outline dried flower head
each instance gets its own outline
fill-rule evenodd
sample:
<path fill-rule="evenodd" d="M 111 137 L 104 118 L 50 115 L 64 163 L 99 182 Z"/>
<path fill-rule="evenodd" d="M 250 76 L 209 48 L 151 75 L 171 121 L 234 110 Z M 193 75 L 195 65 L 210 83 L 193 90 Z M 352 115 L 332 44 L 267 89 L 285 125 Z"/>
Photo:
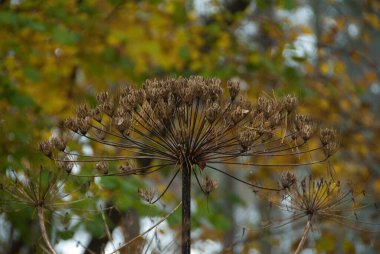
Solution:
<path fill-rule="evenodd" d="M 50 158 L 53 154 L 53 146 L 50 140 L 48 141 L 42 141 L 39 145 L 39 150 L 45 155 Z"/>
<path fill-rule="evenodd" d="M 369 222 L 359 218 L 359 213 L 363 211 L 363 215 L 374 215 L 368 209 L 373 208 L 372 204 L 366 204 L 364 191 L 355 191 L 351 184 L 342 184 L 341 182 L 322 178 L 314 179 L 310 176 L 297 183 L 291 188 L 286 188 L 281 192 L 283 197 L 279 200 L 275 197 L 271 200 L 271 204 L 279 208 L 284 214 L 290 214 L 289 218 L 282 222 L 272 225 L 277 228 L 288 224 L 292 222 L 294 223 L 299 222 L 305 223 L 304 231 L 295 253 L 300 253 L 305 243 L 311 228 L 326 221 L 334 222 L 339 224 L 356 230 L 377 231 L 378 224 Z M 293 174 L 290 173 L 282 176 L 281 183 L 287 186 L 289 182 L 296 182 Z"/>
<path fill-rule="evenodd" d="M 286 173 L 281 176 L 280 183 L 280 187 L 285 190 L 290 188 L 295 185 L 297 179 L 296 179 L 295 175 L 291 172 L 287 171 Z"/>
<path fill-rule="evenodd" d="M 311 175 L 301 181 L 297 184 L 293 184 L 293 188 L 285 188 L 282 192 L 282 200 L 273 199 L 272 203 L 281 208 L 281 210 L 291 213 L 290 221 L 298 221 L 304 218 L 312 224 L 328 220 L 354 228 L 364 229 L 366 225 L 360 225 L 361 222 L 357 220 L 359 211 L 369 206 L 360 202 L 364 200 L 364 192 L 361 190 L 356 192 L 350 184 L 343 184 L 339 181 L 321 178 L 315 179 Z M 293 174 L 290 173 L 283 176 L 281 180 L 286 185 L 291 182 L 296 183 L 296 181 Z"/>
<path fill-rule="evenodd" d="M 96 170 L 100 173 L 106 175 L 108 174 L 108 167 L 109 167 L 107 163 L 104 161 L 100 161 L 96 163 Z"/>
<path fill-rule="evenodd" d="M 337 139 L 337 134 L 336 130 L 327 128 L 325 128 L 320 131 L 320 139 L 323 146 L 323 151 L 327 157 L 329 157 L 335 153 L 339 146 Z"/>
<path fill-rule="evenodd" d="M 229 80 L 227 83 L 227 86 L 229 91 L 230 97 L 232 101 L 236 98 L 240 90 L 240 85 L 238 81 Z"/>
<path fill-rule="evenodd" d="M 211 178 L 207 175 L 202 179 L 201 186 L 201 187 L 203 191 L 206 195 L 208 195 L 216 189 L 217 189 L 218 185 L 217 181 Z"/>
<path fill-rule="evenodd" d="M 60 137 L 52 137 L 50 140 L 50 142 L 54 147 L 55 148 L 59 150 L 60 151 L 64 151 L 66 147 L 66 140 L 64 138 Z"/>
<path fill-rule="evenodd" d="M 42 151 L 57 162 L 60 167 L 68 171 L 72 163 L 94 163 L 94 175 L 115 175 L 148 174 L 170 168 L 174 171 L 168 185 L 173 182 L 178 173 L 187 174 L 194 174 L 201 188 L 202 183 L 198 178 L 197 172 L 208 170 L 219 172 L 243 183 L 260 189 L 265 188 L 239 178 L 220 168 L 220 164 L 232 166 L 294 166 L 299 164 L 263 163 L 258 161 L 263 158 L 295 156 L 302 154 L 318 152 L 318 148 L 308 148 L 304 145 L 314 132 L 316 126 L 311 119 L 305 116 L 292 116 L 297 102 L 294 96 L 290 95 L 281 98 L 265 96 L 259 98 L 254 106 L 242 96 L 238 96 L 239 82 L 228 81 L 229 98 L 223 97 L 222 82 L 218 79 L 193 76 L 188 78 L 184 77 L 146 80 L 139 90 L 128 85 L 122 88 L 114 98 L 106 92 L 100 93 L 97 97 L 98 104 L 92 109 L 84 104 L 77 109 L 77 117 L 66 119 L 65 127 L 85 138 L 92 144 L 101 144 L 108 150 L 107 155 L 87 155 L 72 152 L 54 140 L 54 146 L 58 151 L 53 153 L 51 143 L 44 143 Z M 147 158 L 153 162 L 149 166 L 132 166 L 125 162 Z M 331 153 L 332 146 L 324 145 L 325 157 L 318 161 L 306 161 L 301 164 L 315 163 L 326 160 Z M 111 171 L 103 163 L 118 163 L 117 171 Z M 252 158 L 240 162 L 235 159 L 239 157 Z M 108 155 L 112 149 L 117 150 L 117 155 Z M 71 157 L 70 161 L 63 159 L 65 155 Z M 289 133 L 287 126 L 295 126 Z"/>
<path fill-rule="evenodd" d="M 142 199 L 151 204 L 152 202 L 153 204 L 153 200 L 156 195 L 156 193 L 154 189 L 148 188 L 138 188 L 138 194 Z"/>

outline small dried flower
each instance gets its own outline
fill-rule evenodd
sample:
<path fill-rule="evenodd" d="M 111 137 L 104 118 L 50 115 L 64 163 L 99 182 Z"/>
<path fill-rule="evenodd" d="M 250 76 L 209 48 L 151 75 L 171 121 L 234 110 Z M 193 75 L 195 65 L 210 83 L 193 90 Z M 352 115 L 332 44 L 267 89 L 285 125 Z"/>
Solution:
<path fill-rule="evenodd" d="M 218 183 L 207 175 L 202 179 L 201 185 L 202 189 L 206 195 L 208 195 L 216 189 L 217 189 L 218 185 Z"/>
<path fill-rule="evenodd" d="M 249 130 L 247 130 L 244 131 L 239 134 L 239 142 L 242 147 L 244 151 L 248 150 L 249 148 L 254 142 L 258 137 L 258 133 L 256 131 L 247 129 Z"/>
<path fill-rule="evenodd" d="M 114 120 L 115 125 L 117 129 L 118 129 L 121 134 L 124 134 L 131 126 L 131 122 L 129 118 L 125 117 L 115 117 Z"/>
<path fill-rule="evenodd" d="M 89 118 L 80 119 L 82 118 L 78 119 L 77 118 L 78 129 L 81 134 L 86 135 L 86 134 L 89 130 L 91 127 L 90 121 Z"/>
<path fill-rule="evenodd" d="M 102 92 L 98 94 L 97 97 L 97 101 L 101 104 L 103 104 L 107 102 L 109 97 L 108 92 Z"/>
<path fill-rule="evenodd" d="M 97 106 L 93 109 L 90 111 L 90 115 L 92 116 L 94 120 L 100 123 L 102 120 L 102 111 L 99 105 Z"/>
<path fill-rule="evenodd" d="M 295 129 L 298 133 L 298 134 L 302 139 L 306 141 L 307 140 L 312 136 L 315 131 L 315 125 L 311 118 L 307 116 L 303 115 L 296 115 L 295 122 Z"/>
<path fill-rule="evenodd" d="M 144 200 L 149 203 L 152 203 L 153 200 L 156 195 L 156 193 L 154 189 L 150 188 L 138 188 L 138 195 Z"/>
<path fill-rule="evenodd" d="M 283 189 L 288 189 L 293 186 L 296 182 L 296 178 L 293 173 L 292 173 L 288 171 L 289 172 L 287 172 L 281 176 L 280 183 L 280 187 Z"/>
<path fill-rule="evenodd" d="M 74 164 L 70 159 L 68 156 L 66 156 L 62 159 L 64 160 L 59 160 L 58 159 L 57 164 L 60 169 L 65 171 L 69 174 L 71 173 L 74 166 Z"/>
<path fill-rule="evenodd" d="M 293 111 L 295 108 L 297 104 L 297 100 L 295 96 L 293 95 L 286 95 L 283 99 L 282 101 L 284 108 L 288 113 Z"/>
<path fill-rule="evenodd" d="M 96 164 L 96 170 L 100 173 L 106 175 L 108 174 L 108 165 L 105 161 L 101 161 L 97 163 Z"/>
<path fill-rule="evenodd" d="M 77 119 L 75 118 L 69 117 L 71 118 L 67 118 L 64 122 L 64 127 L 73 131 L 74 132 L 78 132 L 78 130 L 79 128 Z"/>
<path fill-rule="evenodd" d="M 332 155 L 338 150 L 339 146 L 337 142 L 331 142 L 323 146 L 323 151 L 326 156 L 329 157 Z"/>
<path fill-rule="evenodd" d="M 102 112 L 103 112 L 109 116 L 112 117 L 114 112 L 114 107 L 113 103 L 109 102 L 106 102 L 102 104 Z"/>
<path fill-rule="evenodd" d="M 39 150 L 46 156 L 50 158 L 52 157 L 53 153 L 53 146 L 51 142 L 49 141 L 42 141 L 39 145 Z"/>
<path fill-rule="evenodd" d="M 66 140 L 65 140 L 62 138 L 56 137 L 52 137 L 50 140 L 50 142 L 54 147 L 60 151 L 64 151 L 66 147 Z"/>
<path fill-rule="evenodd" d="M 325 145 L 326 145 L 332 142 L 335 142 L 337 138 L 337 134 L 336 130 L 327 128 L 325 128 L 320 131 L 320 139 L 322 144 Z"/>
<path fill-rule="evenodd" d="M 78 107 L 76 111 L 78 119 L 79 118 L 85 118 L 89 116 L 90 114 L 90 110 L 88 106 L 86 105 L 88 104 L 83 104 Z"/>
<path fill-rule="evenodd" d="M 220 111 L 220 107 L 218 103 L 214 102 L 206 109 L 206 119 L 211 123 L 212 123 L 216 120 L 218 115 Z"/>
<path fill-rule="evenodd" d="M 122 165 L 119 166 L 121 167 L 119 167 L 122 172 L 126 173 L 130 173 L 134 170 L 133 169 L 129 162 L 128 161 L 126 162 Z"/>
<path fill-rule="evenodd" d="M 229 92 L 231 100 L 232 101 L 234 101 L 238 94 L 240 90 L 240 85 L 238 81 L 230 80 L 227 83 L 227 85 Z"/>

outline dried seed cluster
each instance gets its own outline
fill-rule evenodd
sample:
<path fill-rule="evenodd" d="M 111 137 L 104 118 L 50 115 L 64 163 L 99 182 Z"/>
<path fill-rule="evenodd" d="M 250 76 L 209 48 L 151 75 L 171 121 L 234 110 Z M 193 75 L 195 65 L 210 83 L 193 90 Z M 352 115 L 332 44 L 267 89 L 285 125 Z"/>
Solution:
<path fill-rule="evenodd" d="M 291 182 L 292 188 L 286 187 L 282 193 L 282 201 L 278 202 L 275 202 L 275 204 L 294 214 L 291 216 L 296 220 L 303 218 L 306 218 L 311 221 L 329 220 L 341 222 L 343 221 L 352 222 L 349 216 L 345 218 L 344 212 L 355 214 L 355 211 L 363 208 L 355 205 L 354 201 L 358 194 L 355 193 L 350 185 L 344 186 L 338 181 L 323 179 L 325 178 L 314 179 L 310 176 L 297 183 L 296 179 L 293 174 L 288 173 L 281 178 L 281 183 L 284 187 L 289 185 Z"/>
<path fill-rule="evenodd" d="M 94 175 L 114 175 L 147 174 L 171 167 L 175 172 L 173 179 L 182 168 L 184 164 L 192 166 L 193 171 L 213 170 L 225 174 L 251 186 L 255 185 L 242 180 L 218 168 L 218 164 L 231 165 L 240 165 L 235 159 L 242 156 L 254 159 L 241 165 L 256 165 L 254 158 L 266 156 L 298 156 L 304 148 L 303 144 L 308 141 L 316 130 L 316 125 L 309 117 L 293 114 L 298 100 L 290 94 L 280 98 L 265 96 L 258 98 L 257 103 L 252 104 L 239 94 L 239 83 L 233 80 L 226 82 L 229 96 L 225 96 L 219 79 L 194 76 L 189 78 L 177 77 L 179 78 L 154 79 L 145 81 L 141 88 L 137 89 L 127 85 L 115 96 L 110 96 L 107 91 L 97 95 L 97 104 L 91 108 L 86 105 L 78 106 L 75 117 L 68 118 L 65 122 L 65 127 L 94 143 L 102 145 L 109 154 L 118 150 L 117 155 L 86 155 L 70 152 L 66 147 L 66 142 L 57 138 L 40 143 L 40 150 L 46 155 L 56 161 L 59 167 L 70 173 L 74 163 L 93 163 Z M 326 160 L 336 149 L 336 135 L 331 131 L 322 130 L 321 139 L 324 156 L 320 161 Z M 148 166 L 132 166 L 131 162 L 140 159 L 148 159 L 154 161 Z M 110 163 L 119 163 L 118 172 L 110 172 Z M 317 148 L 310 148 L 302 153 L 316 152 Z M 207 191 L 214 185 L 209 182 L 204 186 Z M 281 188 L 288 188 L 284 181 Z M 199 185 L 203 185 L 196 175 Z"/>

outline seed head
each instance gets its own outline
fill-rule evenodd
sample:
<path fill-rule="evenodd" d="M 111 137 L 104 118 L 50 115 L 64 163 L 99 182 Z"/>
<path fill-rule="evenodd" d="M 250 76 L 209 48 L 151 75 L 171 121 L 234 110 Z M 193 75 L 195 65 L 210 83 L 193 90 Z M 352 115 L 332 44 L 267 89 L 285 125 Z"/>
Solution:
<path fill-rule="evenodd" d="M 50 158 L 52 157 L 53 153 L 53 146 L 51 142 L 49 141 L 42 141 L 39 145 L 39 150 L 46 156 Z"/>
<path fill-rule="evenodd" d="M 61 160 L 57 161 L 57 164 L 58 168 L 67 172 L 67 174 L 70 174 L 72 171 L 74 164 L 70 159 L 68 156 L 66 156 Z"/>
<path fill-rule="evenodd" d="M 108 165 L 105 161 L 101 161 L 97 163 L 96 164 L 96 170 L 100 173 L 106 175 L 108 174 Z"/>
<path fill-rule="evenodd" d="M 102 92 L 98 94 L 97 97 L 97 101 L 101 104 L 103 104 L 107 102 L 109 98 L 108 92 Z"/>
<path fill-rule="evenodd" d="M 238 81 L 230 80 L 227 83 L 227 85 L 229 92 L 231 100 L 232 101 L 234 101 L 238 94 L 240 90 L 240 83 Z"/>
<path fill-rule="evenodd" d="M 229 176 L 252 187 L 254 185 L 219 169 L 217 165 L 271 166 L 275 164 L 267 162 L 258 164 L 254 159 L 277 156 L 296 156 L 305 152 L 307 146 L 302 146 L 311 136 L 315 127 L 310 118 L 303 116 L 287 116 L 296 106 L 296 98 L 290 95 L 283 98 L 265 96 L 259 98 L 255 106 L 239 95 L 239 82 L 229 80 L 227 84 L 229 96 L 224 98 L 220 79 L 209 79 L 197 76 L 187 78 L 179 77 L 146 80 L 140 90 L 127 85 L 119 93 L 111 98 L 106 91 L 97 95 L 97 106 L 91 109 L 84 105 L 77 109 L 77 117 L 65 120 L 65 126 L 88 140 L 109 148 L 105 157 L 101 155 L 85 155 L 70 153 L 70 149 L 65 149 L 61 146 L 53 145 L 63 153 L 68 154 L 78 162 L 86 163 L 95 162 L 96 175 L 110 175 L 104 161 L 116 161 L 120 170 L 116 175 L 147 174 L 172 168 L 175 173 L 173 180 L 183 167 L 193 167 L 204 172 L 212 170 Z M 155 162 L 148 166 L 132 166 L 124 161 L 148 158 Z M 280 182 L 281 188 L 288 188 L 294 180 L 289 172 Z M 216 187 L 216 183 L 210 180 L 197 183 L 208 191 Z M 333 149 L 333 143 L 324 146 L 325 152 L 330 155 Z M 304 143 L 292 142 L 291 136 L 294 133 L 294 139 L 300 138 L 304 139 Z M 288 134 L 288 125 L 294 126 L 294 132 Z M 244 163 L 234 159 L 245 155 Z M 116 155 L 108 154 L 111 151 L 117 151 Z M 318 151 L 311 147 L 309 152 Z"/>
<path fill-rule="evenodd" d="M 133 171 L 133 169 L 131 165 L 127 160 L 123 165 L 119 165 L 121 166 L 119 167 L 122 172 L 129 174 Z"/>
<path fill-rule="evenodd" d="M 89 130 L 90 130 L 91 126 L 91 125 L 90 121 L 88 117 L 84 118 L 81 118 L 77 119 L 77 123 L 79 132 L 83 135 L 86 135 Z"/>
<path fill-rule="evenodd" d="M 292 112 L 295 108 L 297 104 L 297 100 L 295 96 L 289 94 L 284 97 L 282 101 L 284 108 L 288 113 Z"/>
<path fill-rule="evenodd" d="M 217 118 L 220 111 L 220 107 L 218 103 L 217 102 L 213 102 L 206 110 L 206 119 L 211 123 L 213 123 Z"/>
<path fill-rule="evenodd" d="M 103 115 L 102 112 L 101 108 L 99 105 L 97 106 L 93 109 L 91 110 L 90 114 L 94 120 L 95 120 L 100 123 L 102 120 Z"/>
<path fill-rule="evenodd" d="M 292 173 L 288 171 L 289 172 L 287 172 L 281 176 L 280 183 L 280 187 L 283 189 L 288 189 L 292 187 L 296 182 L 296 178 L 293 173 Z"/>
<path fill-rule="evenodd" d="M 80 105 L 77 109 L 76 111 L 77 113 L 77 117 L 80 118 L 84 119 L 85 118 L 89 116 L 90 116 L 90 110 L 88 106 L 86 105 L 88 104 L 82 104 L 84 105 Z"/>
<path fill-rule="evenodd" d="M 50 140 L 50 142 L 54 147 L 55 148 L 59 150 L 60 151 L 64 151 L 66 147 L 66 140 L 62 138 L 56 137 L 52 137 Z"/>
<path fill-rule="evenodd" d="M 307 140 L 312 136 L 315 131 L 315 125 L 311 118 L 309 116 L 301 115 L 296 115 L 295 120 L 295 130 L 302 139 L 306 141 Z"/>
<path fill-rule="evenodd" d="M 258 134 L 257 132 L 253 130 L 247 129 L 239 134 L 239 142 L 242 147 L 244 151 L 248 150 L 251 146 L 256 140 L 258 138 Z"/>
<path fill-rule="evenodd" d="M 64 127 L 73 131 L 74 132 L 78 132 L 79 128 L 77 118 L 75 118 L 69 117 L 71 118 L 67 118 L 64 122 Z"/>
<path fill-rule="evenodd" d="M 320 131 L 320 139 L 322 144 L 325 145 L 326 145 L 332 142 L 336 142 L 337 138 L 337 134 L 336 130 L 327 128 L 325 128 Z"/>
<path fill-rule="evenodd" d="M 152 203 L 153 200 L 156 195 L 156 193 L 154 189 L 148 188 L 138 188 L 138 195 L 144 200 L 149 203 Z"/>
<path fill-rule="evenodd" d="M 218 185 L 218 183 L 207 175 L 203 178 L 203 179 L 201 183 L 202 190 L 204 191 L 206 195 L 208 195 L 216 189 L 217 189 Z"/>

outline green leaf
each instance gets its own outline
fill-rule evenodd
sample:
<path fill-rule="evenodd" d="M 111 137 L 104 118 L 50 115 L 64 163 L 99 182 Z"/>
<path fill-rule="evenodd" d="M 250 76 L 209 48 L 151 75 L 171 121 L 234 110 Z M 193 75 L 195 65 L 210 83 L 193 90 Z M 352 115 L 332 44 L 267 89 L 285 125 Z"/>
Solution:
<path fill-rule="evenodd" d="M 28 66 L 24 68 L 23 72 L 26 78 L 28 78 L 30 80 L 35 81 L 35 82 L 40 80 L 41 79 L 40 74 L 40 73 L 37 69 L 30 66 Z"/>
<path fill-rule="evenodd" d="M 55 27 L 54 27 L 51 36 L 52 34 L 52 38 L 59 43 L 65 44 L 68 45 L 76 43 L 79 39 L 79 36 L 73 32 L 67 29 L 68 28 L 62 25 L 60 25 Z"/>

